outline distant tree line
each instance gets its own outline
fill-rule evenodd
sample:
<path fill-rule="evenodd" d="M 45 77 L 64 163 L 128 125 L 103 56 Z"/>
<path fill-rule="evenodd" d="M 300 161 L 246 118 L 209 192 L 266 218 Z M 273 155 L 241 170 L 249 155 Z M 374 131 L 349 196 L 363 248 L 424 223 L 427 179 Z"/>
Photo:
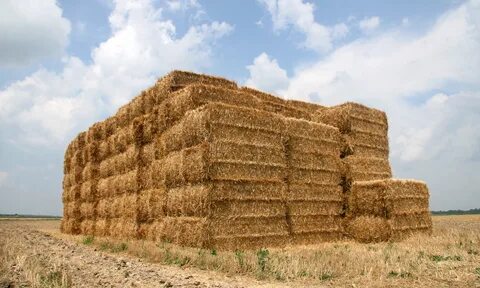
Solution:
<path fill-rule="evenodd" d="M 0 214 L 0 218 L 53 218 L 53 219 L 57 218 L 61 218 L 61 216 L 43 215 L 38 215 L 20 214 Z"/>
<path fill-rule="evenodd" d="M 480 214 L 480 208 L 473 208 L 475 209 L 465 210 L 455 210 L 437 211 L 431 211 L 432 215 L 465 215 L 476 214 Z"/>

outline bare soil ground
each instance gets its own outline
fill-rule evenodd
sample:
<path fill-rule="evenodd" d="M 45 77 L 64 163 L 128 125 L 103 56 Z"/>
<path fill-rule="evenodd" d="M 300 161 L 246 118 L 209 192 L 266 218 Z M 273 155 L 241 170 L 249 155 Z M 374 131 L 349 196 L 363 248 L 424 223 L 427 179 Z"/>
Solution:
<path fill-rule="evenodd" d="M 59 221 L 23 220 L 0 220 L 0 288 L 7 287 L 233 287 L 278 286 L 355 287 L 480 287 L 480 215 L 464 216 L 434 216 L 434 235 L 416 235 L 397 243 L 360 244 L 350 241 L 345 241 L 300 247 L 291 247 L 283 249 L 263 249 L 256 251 L 243 251 L 227 252 L 179 247 L 171 244 L 136 240 L 122 240 L 65 235 L 58 231 Z"/>
<path fill-rule="evenodd" d="M 177 267 L 144 262 L 142 259 L 122 253 L 112 253 L 79 243 L 68 237 L 65 239 L 53 237 L 46 231 L 58 230 L 59 221 L 28 221 L 24 220 L 18 221 L 0 221 L 0 283 L 0 288 L 7 287 L 247 287 L 267 285 L 252 279 L 233 277 L 228 277 L 224 274 L 210 271 L 202 271 L 195 269 L 183 269 Z"/>

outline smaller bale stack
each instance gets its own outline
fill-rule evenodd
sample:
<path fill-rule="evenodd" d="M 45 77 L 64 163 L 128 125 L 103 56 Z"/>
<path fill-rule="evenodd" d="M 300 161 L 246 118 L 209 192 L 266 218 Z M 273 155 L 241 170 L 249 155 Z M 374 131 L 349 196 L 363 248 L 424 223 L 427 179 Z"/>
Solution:
<path fill-rule="evenodd" d="M 424 182 L 411 180 L 385 179 L 379 180 L 354 182 L 352 186 L 351 194 L 349 198 L 349 212 L 347 216 L 348 219 L 353 219 L 349 226 L 349 232 L 355 239 L 364 240 L 374 239 L 378 241 L 392 239 L 397 240 L 416 232 L 425 232 L 430 233 L 432 228 L 431 218 L 429 208 L 429 195 L 427 186 Z M 384 227 L 374 231 L 370 231 L 373 227 Z"/>

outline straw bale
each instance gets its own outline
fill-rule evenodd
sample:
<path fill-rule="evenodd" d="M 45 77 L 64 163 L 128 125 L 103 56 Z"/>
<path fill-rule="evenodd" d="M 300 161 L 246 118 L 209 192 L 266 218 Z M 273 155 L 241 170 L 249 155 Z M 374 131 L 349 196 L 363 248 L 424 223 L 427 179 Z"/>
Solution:
<path fill-rule="evenodd" d="M 258 109 L 270 112 L 281 115 L 286 117 L 290 117 L 302 119 L 310 120 L 311 116 L 311 112 L 306 107 L 306 106 L 301 104 L 300 101 L 295 101 L 291 100 L 290 102 L 279 97 L 247 87 L 241 87 L 240 91 L 250 94 L 254 96 L 258 99 L 261 104 L 256 107 Z"/>
<path fill-rule="evenodd" d="M 219 103 L 228 104 L 234 106 L 238 106 L 254 108 L 259 106 L 259 101 L 252 95 L 229 89 L 219 87 L 200 85 L 196 84 L 194 85 L 188 86 L 180 91 L 173 93 L 171 98 L 168 99 L 166 104 L 161 104 L 168 106 L 168 117 L 172 121 L 178 121 L 184 116 L 187 111 L 192 110 L 209 103 Z"/>
<path fill-rule="evenodd" d="M 424 182 L 412 180 L 385 179 L 383 180 L 361 181 L 353 182 L 350 198 L 349 205 L 352 215 L 364 215 L 381 216 L 389 218 L 393 215 L 399 214 L 400 215 L 419 212 L 429 212 L 428 200 L 429 196 L 427 187 Z"/>
<path fill-rule="evenodd" d="M 140 224 L 140 228 L 141 232 L 146 234 L 146 239 L 152 241 L 156 241 L 165 240 L 163 239 L 162 238 L 162 232 L 163 222 L 162 224 L 163 219 L 159 219 L 161 220 L 156 220 L 153 222 L 149 224 Z M 147 230 L 145 231 L 147 232 L 143 232 L 143 229 Z M 140 237 L 140 232 L 139 235 Z"/>
<path fill-rule="evenodd" d="M 232 89 L 236 89 L 237 87 L 236 83 L 232 81 L 223 78 L 200 74 L 184 71 L 174 70 L 165 76 L 159 79 L 156 84 L 157 90 L 164 91 L 168 93 L 176 91 L 185 87 L 189 85 L 196 84 L 203 84 L 207 85 L 218 86 Z"/>
<path fill-rule="evenodd" d="M 73 165 L 76 166 L 82 167 L 84 166 L 86 161 L 84 159 L 84 154 L 83 149 L 81 150 L 76 150 L 76 151 L 73 156 L 71 162 L 72 160 Z"/>
<path fill-rule="evenodd" d="M 62 233 L 74 234 L 80 234 L 81 232 L 80 225 L 81 221 L 76 218 L 74 218 L 64 219 L 66 218 L 62 219 L 61 228 L 62 226 Z"/>
<path fill-rule="evenodd" d="M 386 116 L 384 112 L 374 109 L 366 107 L 360 104 L 352 103 L 347 103 L 340 105 L 317 111 L 313 117 L 315 121 L 334 126 L 340 129 L 341 132 L 345 134 L 345 140 L 350 150 L 352 150 L 354 155 L 365 157 L 375 157 L 388 158 L 388 125 Z"/>
<path fill-rule="evenodd" d="M 299 109 L 293 105 L 289 105 L 285 100 L 281 103 L 274 101 L 269 101 L 263 100 L 259 106 L 258 109 L 284 116 L 285 117 L 302 119 L 307 120 L 311 120 L 311 115 L 307 110 Z"/>
<path fill-rule="evenodd" d="M 211 142 L 209 149 L 209 156 L 212 161 L 220 161 L 224 160 L 239 161 L 263 163 L 268 163 L 282 165 L 286 165 L 286 163 L 283 149 L 280 149 L 274 146 L 254 144 L 246 142 L 220 141 Z"/>
<path fill-rule="evenodd" d="M 130 107 L 130 115 L 131 119 L 134 119 L 140 116 L 142 116 L 145 112 L 144 98 L 140 96 L 143 94 L 141 94 L 137 96 L 129 103 L 128 104 Z"/>
<path fill-rule="evenodd" d="M 104 140 L 101 142 L 103 142 L 114 134 L 117 128 L 117 121 L 118 121 L 116 117 L 112 116 L 113 117 L 109 117 L 103 121 L 102 131 L 102 135 L 101 139 Z"/>
<path fill-rule="evenodd" d="M 343 205 L 343 201 L 288 201 L 289 210 L 289 214 L 293 216 L 320 215 L 326 216 L 333 215 L 333 216 L 342 214 Z"/>
<path fill-rule="evenodd" d="M 97 197 L 97 181 L 92 180 L 90 181 L 86 181 L 81 184 L 80 191 L 80 199 L 82 199 L 84 201 L 94 201 Z"/>
<path fill-rule="evenodd" d="M 341 183 L 343 175 L 341 169 L 321 168 L 310 168 L 296 167 L 292 167 L 289 171 L 290 176 L 288 180 L 292 183 L 326 183 L 335 184 L 339 185 Z"/>
<path fill-rule="evenodd" d="M 240 87 L 240 89 L 239 90 L 246 93 L 254 95 L 257 98 L 262 101 L 275 102 L 273 103 L 284 104 L 285 102 L 285 100 L 281 98 L 264 92 L 248 87 Z"/>
<path fill-rule="evenodd" d="M 135 219 L 127 218 L 122 218 L 118 220 L 120 227 L 116 226 L 120 229 L 119 233 L 120 238 L 131 239 L 137 238 L 138 224 L 136 220 Z"/>
<path fill-rule="evenodd" d="M 158 109 L 154 109 L 151 113 L 148 114 L 143 117 L 142 118 L 142 143 L 145 144 L 152 142 L 154 140 L 155 136 L 162 132 L 163 132 L 166 127 L 162 127 L 162 125 L 158 125 L 159 112 Z"/>
<path fill-rule="evenodd" d="M 291 137 L 295 137 L 308 139 L 312 138 L 314 139 L 323 140 L 326 142 L 331 142 L 335 144 L 341 142 L 341 135 L 340 130 L 336 127 L 321 123 L 298 119 L 289 118 L 285 119 L 286 125 L 286 130 L 287 134 Z"/>
<path fill-rule="evenodd" d="M 96 210 L 94 202 L 82 202 L 80 205 L 80 212 L 82 216 L 82 219 L 94 219 L 95 215 L 95 210 Z"/>
<path fill-rule="evenodd" d="M 372 180 L 387 179 L 392 177 L 392 172 L 388 160 L 383 158 L 368 158 L 353 156 L 353 155 L 347 157 L 343 159 L 346 169 L 346 178 L 350 181 L 367 181 Z"/>
<path fill-rule="evenodd" d="M 74 176 L 70 173 L 64 173 L 63 182 L 62 181 L 62 186 L 64 190 L 64 191 L 69 189 L 70 187 L 74 185 L 73 183 L 74 179 Z"/>
<path fill-rule="evenodd" d="M 185 216 L 206 217 L 210 209 L 208 199 L 210 191 L 210 187 L 203 185 L 188 185 L 179 187 L 176 188 L 168 189 L 167 195 L 166 216 Z"/>
<path fill-rule="evenodd" d="M 256 182 L 248 181 L 238 181 L 228 180 L 214 181 L 212 184 L 213 186 L 211 190 L 211 199 L 220 201 L 223 200 L 228 201 L 241 200 L 245 201 L 249 200 L 253 201 L 257 200 L 261 201 L 266 200 L 276 201 L 284 199 L 286 194 L 286 187 L 283 181 L 272 181 L 266 182 L 254 181 Z"/>
<path fill-rule="evenodd" d="M 147 166 L 151 164 L 156 158 L 155 144 L 154 143 L 150 143 L 141 147 L 140 151 L 139 149 L 139 154 L 142 166 Z"/>
<path fill-rule="evenodd" d="M 133 170 L 124 174 L 112 176 L 98 180 L 97 190 L 98 194 L 103 198 L 121 194 L 126 193 L 136 193 L 138 188 L 137 181 L 137 170 Z"/>
<path fill-rule="evenodd" d="M 107 218 L 117 218 L 122 217 L 123 209 L 123 200 L 121 196 L 117 196 L 117 197 L 110 198 L 111 202 L 110 201 L 109 213 L 109 217 Z"/>
<path fill-rule="evenodd" d="M 110 224 L 108 228 L 109 229 L 107 234 L 115 238 L 121 238 L 122 236 L 122 228 L 123 222 L 122 224 L 122 219 L 118 217 L 113 217 L 115 218 L 110 218 Z"/>
<path fill-rule="evenodd" d="M 359 242 L 366 243 L 375 242 L 388 241 L 392 235 L 392 228 L 389 221 L 384 218 L 380 217 L 366 216 L 359 216 L 348 222 L 346 230 L 349 235 L 354 239 Z"/>
<path fill-rule="evenodd" d="M 108 177 L 99 180 L 97 186 L 97 194 L 100 198 L 104 198 L 112 196 L 115 194 L 114 191 L 113 187 L 111 187 L 113 181 L 113 177 Z"/>
<path fill-rule="evenodd" d="M 139 148 L 138 150 L 136 146 L 130 144 L 124 152 L 115 156 L 111 158 L 113 163 L 108 163 L 107 161 L 106 165 L 112 165 L 115 172 L 114 174 L 119 174 L 126 173 L 136 168 L 137 161 L 139 156 Z"/>
<path fill-rule="evenodd" d="M 83 220 L 80 224 L 80 233 L 84 235 L 94 235 L 95 233 L 95 221 L 93 220 Z"/>
<path fill-rule="evenodd" d="M 137 211 L 137 194 L 124 194 L 120 196 L 119 196 L 121 203 L 121 211 L 120 213 L 123 218 L 128 219 L 132 219 L 136 221 Z"/>
<path fill-rule="evenodd" d="M 274 200 L 237 200 L 233 201 L 227 200 L 221 201 L 212 201 L 211 206 L 211 218 L 225 219 L 229 218 L 234 219 L 240 217 L 285 217 L 285 206 L 284 201 Z"/>
<path fill-rule="evenodd" d="M 129 146 L 134 143 L 135 139 L 135 131 L 132 123 L 119 130 L 114 135 L 115 149 L 117 153 L 123 153 L 128 147 Z"/>
<path fill-rule="evenodd" d="M 283 142 L 280 134 L 276 132 L 272 132 L 267 130 L 258 129 L 251 129 L 253 128 L 226 124 L 226 125 L 218 123 L 211 123 L 211 128 L 210 141 L 228 141 L 240 143 L 244 142 L 245 143 L 274 147 L 278 149 L 283 149 Z"/>
<path fill-rule="evenodd" d="M 186 182 L 199 182 L 207 179 L 207 146 L 203 144 L 179 151 L 170 153 L 163 161 L 163 165 L 157 165 L 155 162 L 155 166 L 161 169 L 159 173 L 163 174 L 165 183 L 168 187 L 177 186 Z"/>
<path fill-rule="evenodd" d="M 99 236 L 102 237 L 109 236 L 110 228 L 110 219 L 102 218 L 101 219 L 97 219 L 96 218 L 94 232 L 95 230 L 95 236 Z"/>
<path fill-rule="evenodd" d="M 145 168 L 144 174 L 140 176 L 145 178 L 142 181 L 144 189 L 148 189 L 148 187 L 155 188 L 160 188 L 165 186 L 165 175 L 166 175 L 165 171 L 166 169 L 164 165 L 165 165 L 166 159 L 160 159 L 162 160 L 157 160 L 153 161 L 151 165 L 146 170 Z M 172 156 L 173 158 L 173 155 L 169 155 Z"/>
<path fill-rule="evenodd" d="M 151 222 L 156 219 L 160 219 L 166 215 L 167 195 L 165 187 L 158 189 L 143 190 L 138 194 L 136 210 L 137 218 L 139 222 Z"/>
<path fill-rule="evenodd" d="M 283 232 L 285 233 L 281 233 L 266 235 L 259 235 L 225 236 L 216 236 L 212 237 L 210 242 L 207 248 L 213 248 L 232 251 L 255 249 L 263 248 L 267 246 L 270 247 L 284 247 L 290 243 L 290 237 L 287 232 Z"/>
<path fill-rule="evenodd" d="M 81 185 L 73 185 L 68 188 L 63 190 L 63 195 L 62 199 L 66 202 L 76 201 L 81 199 Z"/>
<path fill-rule="evenodd" d="M 84 146 L 86 143 L 86 132 L 84 131 L 78 134 L 72 142 L 72 148 L 74 152 L 78 151 L 83 150 Z"/>
<path fill-rule="evenodd" d="M 206 140 L 208 136 L 208 129 L 207 124 L 208 114 L 208 110 L 200 107 L 199 109 L 188 111 L 182 120 L 164 132 L 156 141 L 156 148 L 159 152 L 159 156 L 164 156 L 173 151 L 181 150 L 181 149 L 194 146 Z"/>
<path fill-rule="evenodd" d="M 317 122 L 324 123 L 339 128 L 342 133 L 348 133 L 355 129 L 359 129 L 364 131 L 386 133 L 388 129 L 387 119 L 386 114 L 382 111 L 364 106 L 360 104 L 349 102 L 340 105 L 318 110 L 313 119 Z"/>
<path fill-rule="evenodd" d="M 284 178 L 286 169 L 287 169 L 286 165 L 271 163 L 248 161 L 222 160 L 217 160 L 210 163 L 209 172 L 209 178 L 213 180 L 223 180 L 246 181 L 276 181 L 281 182 Z"/>
<path fill-rule="evenodd" d="M 400 215 L 393 215 L 390 219 L 392 224 L 393 230 L 404 230 L 427 229 L 431 229 L 431 225 L 432 225 L 430 213 L 429 211 L 416 211 L 416 213 L 412 213 Z"/>
<path fill-rule="evenodd" d="M 86 139 L 87 143 L 90 143 L 103 140 L 102 138 L 103 134 L 104 126 L 104 122 L 97 122 L 90 126 L 86 132 Z"/>
<path fill-rule="evenodd" d="M 156 239 L 151 239 L 149 234 L 151 229 L 152 223 L 140 223 L 138 224 L 137 237 L 139 239 L 144 239 L 153 241 Z"/>
<path fill-rule="evenodd" d="M 342 187 L 335 183 L 290 183 L 289 186 L 288 201 L 316 201 L 331 202 L 332 204 L 336 202 L 343 202 L 343 194 Z"/>
<path fill-rule="evenodd" d="M 376 140 L 375 138 L 371 138 L 365 143 L 361 142 L 361 139 L 357 139 L 356 136 L 359 133 L 353 133 L 350 135 L 344 135 L 344 149 L 346 155 L 353 155 L 361 157 L 371 158 L 371 157 L 388 159 L 389 151 L 388 144 L 383 144 L 389 142 L 386 135 L 383 140 Z"/>
<path fill-rule="evenodd" d="M 110 214 L 111 204 L 112 199 L 108 198 L 103 198 L 105 199 L 99 199 L 97 204 L 96 207 L 96 216 L 97 216 L 101 218 L 108 218 Z"/>
<path fill-rule="evenodd" d="M 241 127 L 247 127 L 254 130 L 262 130 L 280 134 L 285 132 L 285 123 L 282 117 L 273 113 L 246 108 L 227 105 L 216 104 L 210 106 L 210 119 L 213 124 L 220 124 Z"/>
<path fill-rule="evenodd" d="M 104 160 L 98 165 L 98 169 L 99 175 L 102 178 L 106 178 L 117 174 L 123 172 L 120 168 L 118 172 L 117 173 L 117 165 L 116 163 L 120 154 L 117 155 Z"/>
<path fill-rule="evenodd" d="M 159 239 L 183 246 L 198 247 L 205 247 L 209 240 L 208 233 L 208 223 L 207 218 L 197 217 L 166 217 L 161 220 L 161 224 L 156 227 L 155 234 L 160 235 L 154 238 Z"/>
<path fill-rule="evenodd" d="M 96 142 L 90 142 L 85 145 L 85 147 L 83 151 L 84 155 L 83 156 L 84 164 L 90 162 L 94 163 L 99 162 L 99 156 L 98 141 L 94 141 Z"/>
<path fill-rule="evenodd" d="M 95 164 L 91 162 L 88 162 L 84 168 L 83 167 L 82 176 L 83 181 L 86 181 L 98 179 L 98 178 L 100 175 L 98 173 L 98 165 Z"/>
<path fill-rule="evenodd" d="M 280 216 L 267 217 L 257 216 L 244 216 L 232 218 L 216 218 L 211 221 L 209 228 L 213 236 L 237 236 L 258 235 L 281 234 L 288 232 L 286 217 L 284 215 Z"/>
<path fill-rule="evenodd" d="M 319 233 L 342 232 L 342 225 L 341 217 L 338 215 L 291 215 L 290 219 L 292 232 L 295 234 L 304 233 Z"/>
<path fill-rule="evenodd" d="M 107 159 L 115 153 L 116 153 L 115 148 L 115 135 L 111 135 L 103 141 L 99 142 L 98 147 L 98 157 L 100 161 Z"/>
<path fill-rule="evenodd" d="M 114 182 L 114 186 L 117 194 L 126 193 L 136 193 L 137 191 L 137 170 L 133 170 L 129 172 L 118 176 L 114 176 L 115 181 Z"/>
<path fill-rule="evenodd" d="M 311 153 L 307 152 L 300 152 L 289 149 L 288 153 L 290 168 L 294 169 L 307 170 L 314 170 L 325 169 L 329 171 L 337 171 L 341 173 L 344 172 L 344 166 L 340 159 L 331 154 L 327 154 L 315 152 Z"/>
<path fill-rule="evenodd" d="M 64 217 L 74 219 L 80 219 L 82 218 L 82 214 L 80 210 L 80 202 L 74 201 L 70 201 L 72 202 L 68 202 L 64 203 L 64 207 L 63 212 Z"/>
<path fill-rule="evenodd" d="M 295 100 L 286 100 L 287 104 L 298 109 L 304 110 L 309 113 L 312 114 L 318 111 L 319 110 L 323 110 L 328 108 L 326 107 L 318 104 L 306 102 Z"/>
<path fill-rule="evenodd" d="M 348 201 L 348 205 L 349 209 L 348 214 L 349 217 L 369 216 L 382 217 L 386 218 L 388 214 L 385 201 L 387 191 L 386 190 L 385 180 L 377 180 L 373 181 L 363 181 L 353 182 Z"/>
<path fill-rule="evenodd" d="M 121 106 L 116 113 L 114 117 L 117 119 L 117 124 L 119 129 L 120 129 L 130 124 L 131 119 L 132 121 L 131 114 L 131 108 L 129 104 L 128 104 Z"/>

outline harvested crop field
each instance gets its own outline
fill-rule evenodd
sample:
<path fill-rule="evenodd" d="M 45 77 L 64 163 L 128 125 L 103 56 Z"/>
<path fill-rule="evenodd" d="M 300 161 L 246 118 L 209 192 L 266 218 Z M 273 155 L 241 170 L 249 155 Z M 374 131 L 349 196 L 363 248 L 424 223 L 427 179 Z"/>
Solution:
<path fill-rule="evenodd" d="M 280 249 L 260 249 L 253 251 L 221 251 L 181 247 L 171 243 L 142 240 L 129 240 L 125 242 L 109 238 L 66 235 L 59 232 L 59 221 L 52 220 L 48 221 L 6 220 L 0 221 L 0 286 L 27 287 L 65 287 L 240 287 L 262 286 L 371 287 L 480 287 L 480 215 L 463 216 L 433 216 L 433 232 L 431 236 L 419 234 L 398 242 L 363 244 L 349 240 L 306 246 L 287 247 Z"/>

